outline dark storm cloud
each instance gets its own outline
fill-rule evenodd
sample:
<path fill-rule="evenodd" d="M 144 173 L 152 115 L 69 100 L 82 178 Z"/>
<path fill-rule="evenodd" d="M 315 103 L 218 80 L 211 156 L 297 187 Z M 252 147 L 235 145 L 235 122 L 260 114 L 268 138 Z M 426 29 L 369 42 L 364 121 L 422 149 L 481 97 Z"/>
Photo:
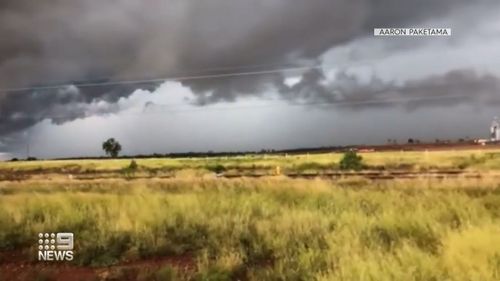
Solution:
<path fill-rule="evenodd" d="M 217 29 L 221 34 L 211 33 L 209 28 L 194 30 L 191 38 L 205 38 L 208 43 L 211 38 L 217 38 L 216 42 L 226 42 L 225 36 L 239 31 L 243 33 L 233 42 L 228 43 L 229 48 L 221 48 L 214 54 L 203 52 L 203 56 L 197 57 L 192 55 L 195 51 L 187 52 L 192 59 L 183 60 L 194 68 L 198 65 L 246 65 L 271 63 L 276 64 L 296 64 L 301 61 L 316 64 L 319 57 L 331 48 L 372 33 L 374 27 L 410 26 L 437 16 L 443 16 L 466 6 L 472 2 L 457 0 L 432 1 L 382 0 L 347 0 L 343 1 L 319 0 L 306 1 L 297 0 L 295 1 L 268 1 L 267 10 L 263 9 L 259 12 L 254 3 L 246 2 L 248 6 L 242 11 L 249 11 L 258 23 L 245 23 L 242 28 L 235 28 L 231 21 L 223 22 L 216 15 L 221 12 L 211 1 L 200 3 L 198 13 L 194 15 L 204 26 L 213 27 L 219 21 Z M 283 75 L 264 75 L 244 77 L 196 81 L 184 83 L 200 96 L 201 103 L 217 102 L 222 100 L 231 101 L 242 95 L 253 95 L 265 84 L 276 82 L 278 86 L 283 80 Z M 233 7 L 228 7 L 227 15 L 242 8 L 242 3 L 234 0 Z M 476 0 L 475 5 L 496 3 L 489 0 Z M 246 19 L 245 15 L 236 14 L 236 19 Z"/>
<path fill-rule="evenodd" d="M 462 104 L 491 105 L 495 106 L 500 104 L 500 78 L 490 74 L 479 74 L 472 70 L 454 70 L 441 75 L 436 75 L 417 80 L 406 81 L 403 85 L 392 82 L 386 82 L 373 75 L 368 82 L 363 82 L 356 76 L 339 71 L 332 80 L 328 81 L 320 70 L 312 70 L 304 75 L 298 83 L 292 86 L 283 85 L 280 87 L 282 95 L 292 101 L 302 100 L 307 104 L 322 106 L 337 105 L 341 108 L 348 109 L 365 109 L 392 106 L 403 106 L 409 110 L 432 106 L 450 106 Z"/>
<path fill-rule="evenodd" d="M 28 87 L 46 84 L 101 80 L 106 81 L 162 77 L 180 74 L 223 73 L 242 66 L 278 64 L 287 65 L 316 62 L 321 55 L 333 47 L 371 33 L 372 27 L 409 25 L 440 16 L 444 16 L 468 5 L 496 5 L 497 0 L 420 0 L 216 0 L 210 1 L 188 0 L 157 0 L 145 1 L 125 0 L 103 1 L 68 1 L 64 0 L 34 1 L 3 0 L 0 5 L 0 89 Z M 0 135 L 28 127 L 44 119 L 62 122 L 94 113 L 85 106 L 103 101 L 112 103 L 131 94 L 135 87 L 105 87 L 79 90 L 75 96 L 60 95 L 57 90 L 41 92 L 0 92 Z M 221 101 L 233 101 L 242 95 L 256 95 L 271 85 L 276 86 L 282 83 L 282 75 L 264 75 L 183 82 L 199 96 L 198 104 L 203 104 Z M 214 71 L 209 69 L 226 67 L 226 71 Z"/>
<path fill-rule="evenodd" d="M 55 89 L 28 91 L 19 91 L 14 94 L 4 95 L 0 103 L 0 135 L 4 135 L 28 128 L 37 123 L 46 119 L 50 119 L 54 124 L 59 124 L 80 118 L 96 115 L 118 112 L 120 109 L 117 103 L 121 98 L 125 98 L 140 86 L 126 86 L 88 87 L 80 89 L 72 85 Z M 152 87 L 141 87 L 150 91 Z"/>

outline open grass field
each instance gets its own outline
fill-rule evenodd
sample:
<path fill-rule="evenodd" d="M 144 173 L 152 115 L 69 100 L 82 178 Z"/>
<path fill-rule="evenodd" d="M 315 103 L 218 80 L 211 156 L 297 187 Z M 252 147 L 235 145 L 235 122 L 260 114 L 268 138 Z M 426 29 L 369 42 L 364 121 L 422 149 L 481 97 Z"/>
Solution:
<path fill-rule="evenodd" d="M 338 163 L 342 157 L 342 153 L 321 153 L 323 154 L 283 155 L 255 155 L 231 157 L 184 158 L 173 159 L 167 158 L 160 158 L 140 159 L 136 160 L 140 167 L 147 170 L 211 169 L 216 165 L 221 165 L 228 169 L 274 169 L 277 165 L 286 170 L 338 169 Z M 426 151 L 401 151 L 361 153 L 367 169 L 464 169 L 487 170 L 500 170 L 500 149 L 490 149 L 486 150 L 478 148 L 477 150 Z M 130 159 L 116 159 L 106 160 L 100 159 L 98 160 L 69 160 L 47 161 L 25 161 L 0 163 L 0 171 L 6 172 L 25 171 L 47 172 L 54 171 L 85 171 L 89 172 L 96 171 L 115 171 L 125 169 L 130 163 Z"/>
<path fill-rule="evenodd" d="M 137 161 L 140 167 L 152 168 L 176 166 L 180 167 L 173 178 L 154 177 L 130 180 L 117 175 L 113 178 L 73 180 L 60 176 L 11 181 L 0 181 L 0 280 L 296 280 L 463 280 L 492 281 L 500 280 L 500 180 L 495 178 L 403 179 L 375 181 L 360 177 L 333 179 L 293 179 L 283 176 L 233 179 L 209 177 L 199 171 L 206 165 L 273 167 L 278 164 L 285 169 L 309 163 L 338 166 L 341 154 L 322 154 L 318 155 L 249 157 L 207 159 L 146 159 Z M 469 166 L 461 168 L 488 172 L 500 167 L 500 158 L 495 151 L 451 151 L 447 152 L 396 152 L 363 154 L 366 167 L 383 166 L 388 169 L 405 167 L 411 169 L 426 165 L 448 169 L 464 163 Z M 75 232 L 75 260 L 60 265 L 36 262 L 38 232 Z M 19 162 L 0 164 L 2 170 L 32 169 L 37 173 L 67 165 L 77 165 L 83 169 L 119 170 L 128 167 L 130 160 L 90 161 Z"/>

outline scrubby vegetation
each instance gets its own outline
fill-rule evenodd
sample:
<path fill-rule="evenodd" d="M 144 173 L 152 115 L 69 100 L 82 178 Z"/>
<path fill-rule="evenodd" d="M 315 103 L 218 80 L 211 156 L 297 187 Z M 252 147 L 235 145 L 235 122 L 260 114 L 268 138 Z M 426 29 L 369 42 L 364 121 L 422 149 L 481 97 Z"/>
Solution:
<path fill-rule="evenodd" d="M 340 162 L 340 169 L 343 170 L 351 170 L 358 171 L 363 169 L 362 156 L 360 156 L 354 151 L 349 151 L 344 154 L 344 155 L 341 161 Z"/>
<path fill-rule="evenodd" d="M 37 232 L 71 231 L 75 233 L 76 244 L 75 265 L 96 267 L 156 257 L 191 257 L 193 270 L 187 272 L 175 266 L 166 266 L 155 272 L 141 274 L 151 280 L 452 280 L 476 280 L 487 281 L 500 280 L 500 189 L 495 181 L 459 180 L 426 180 L 371 182 L 364 180 L 345 182 L 275 178 L 226 180 L 218 179 L 183 178 L 185 179 L 127 181 L 123 180 L 83 181 L 69 184 L 64 181 L 7 182 L 0 185 L 0 251 L 23 250 L 27 259 L 34 259 Z"/>

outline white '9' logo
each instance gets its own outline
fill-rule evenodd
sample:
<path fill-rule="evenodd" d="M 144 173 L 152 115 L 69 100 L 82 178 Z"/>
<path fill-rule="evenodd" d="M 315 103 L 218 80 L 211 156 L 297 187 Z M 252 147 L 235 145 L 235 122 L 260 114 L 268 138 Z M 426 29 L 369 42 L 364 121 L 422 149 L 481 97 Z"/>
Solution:
<path fill-rule="evenodd" d="M 73 233 L 57 233 L 56 239 L 57 245 L 57 250 L 73 250 L 74 246 L 74 238 Z"/>

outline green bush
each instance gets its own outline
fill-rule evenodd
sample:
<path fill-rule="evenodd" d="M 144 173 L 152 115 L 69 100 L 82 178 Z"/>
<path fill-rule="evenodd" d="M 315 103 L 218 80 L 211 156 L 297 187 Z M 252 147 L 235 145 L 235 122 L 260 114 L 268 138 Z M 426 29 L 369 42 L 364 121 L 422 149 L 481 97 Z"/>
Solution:
<path fill-rule="evenodd" d="M 134 173 L 139 169 L 139 166 L 135 160 L 132 160 L 128 166 L 124 167 L 121 171 L 125 178 L 129 178 L 133 177 Z"/>
<path fill-rule="evenodd" d="M 226 167 L 220 164 L 216 164 L 218 165 L 211 165 L 207 167 L 207 171 L 208 170 L 217 174 L 220 174 L 226 171 L 227 170 Z"/>
<path fill-rule="evenodd" d="M 136 161 L 134 160 L 132 160 L 129 165 L 128 169 L 131 170 L 135 171 L 136 170 L 138 169 L 138 165 Z"/>
<path fill-rule="evenodd" d="M 353 170 L 358 171 L 362 169 L 363 168 L 362 157 L 358 155 L 355 151 L 349 151 L 344 154 L 344 155 L 341 161 L 340 162 L 340 169 L 343 170 Z"/>

